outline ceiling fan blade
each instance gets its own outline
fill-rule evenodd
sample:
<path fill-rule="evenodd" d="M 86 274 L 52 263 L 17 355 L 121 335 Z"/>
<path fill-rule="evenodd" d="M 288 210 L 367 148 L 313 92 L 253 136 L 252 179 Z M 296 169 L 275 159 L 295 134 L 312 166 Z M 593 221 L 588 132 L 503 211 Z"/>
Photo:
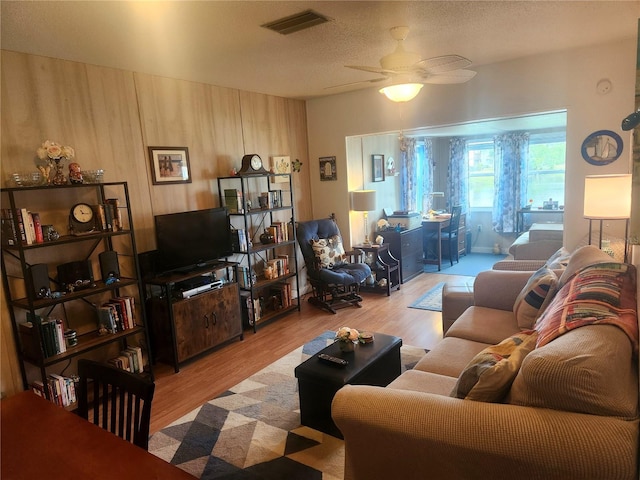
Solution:
<path fill-rule="evenodd" d="M 459 55 L 446 55 L 425 59 L 417 62 L 416 67 L 427 74 L 436 74 L 464 68 L 471 65 L 471 61 Z"/>
<path fill-rule="evenodd" d="M 461 69 L 440 74 L 432 75 L 428 75 L 422 79 L 423 82 L 429 84 L 458 84 L 467 82 L 471 79 L 476 75 L 475 71 Z"/>
<path fill-rule="evenodd" d="M 351 86 L 356 85 L 362 84 L 377 83 L 383 81 L 388 80 L 387 76 L 382 78 L 378 78 L 369 80 L 353 82 L 337 85 L 326 87 L 324 88 L 325 90 Z"/>
<path fill-rule="evenodd" d="M 397 73 L 397 72 L 390 70 L 385 69 L 378 67 L 361 66 L 345 65 L 346 68 L 349 68 L 368 72 L 381 74 L 386 75 L 393 75 Z"/>

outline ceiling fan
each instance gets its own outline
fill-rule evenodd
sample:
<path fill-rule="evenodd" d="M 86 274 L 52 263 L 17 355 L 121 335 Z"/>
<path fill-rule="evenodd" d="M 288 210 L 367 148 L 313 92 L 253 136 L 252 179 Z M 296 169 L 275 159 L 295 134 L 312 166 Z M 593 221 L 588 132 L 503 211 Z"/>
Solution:
<path fill-rule="evenodd" d="M 345 65 L 349 68 L 384 75 L 384 77 L 342 85 L 343 86 L 365 83 L 376 83 L 387 81 L 390 85 L 380 91 L 389 96 L 384 90 L 389 87 L 406 86 L 412 85 L 415 92 L 411 98 L 401 99 L 390 98 L 395 101 L 406 101 L 414 98 L 425 83 L 432 84 L 455 84 L 467 82 L 476 75 L 475 71 L 463 69 L 471 64 L 471 61 L 459 55 L 447 55 L 423 59 L 419 54 L 405 50 L 403 43 L 409 32 L 409 26 L 397 26 L 390 29 L 390 35 L 398 42 L 395 51 L 380 58 L 380 67 Z"/>

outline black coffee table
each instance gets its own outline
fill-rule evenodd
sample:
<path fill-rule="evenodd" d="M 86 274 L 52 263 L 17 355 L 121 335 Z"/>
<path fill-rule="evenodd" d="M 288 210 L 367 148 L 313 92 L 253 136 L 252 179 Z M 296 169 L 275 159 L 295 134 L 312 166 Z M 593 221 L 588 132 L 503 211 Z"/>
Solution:
<path fill-rule="evenodd" d="M 331 414 L 331 404 L 336 392 L 346 384 L 363 385 L 386 386 L 401 374 L 400 348 L 403 342 L 400 338 L 374 332 L 375 340 L 371 343 L 358 345 L 353 352 L 341 352 L 337 343 L 331 344 L 295 368 L 295 375 L 298 380 L 301 417 L 301 424 L 342 439 L 342 434 L 333 421 Z M 321 362 L 318 358 L 320 352 L 349 361 L 347 367 L 338 367 Z"/>

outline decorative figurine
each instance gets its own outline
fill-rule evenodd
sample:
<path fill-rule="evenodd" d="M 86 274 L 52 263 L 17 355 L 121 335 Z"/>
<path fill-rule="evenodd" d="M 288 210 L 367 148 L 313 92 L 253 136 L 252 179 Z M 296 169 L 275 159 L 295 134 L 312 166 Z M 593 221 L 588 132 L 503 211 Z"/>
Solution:
<path fill-rule="evenodd" d="M 68 165 L 69 171 L 69 179 L 70 183 L 75 184 L 83 184 L 83 178 L 80 165 L 74 162 Z"/>

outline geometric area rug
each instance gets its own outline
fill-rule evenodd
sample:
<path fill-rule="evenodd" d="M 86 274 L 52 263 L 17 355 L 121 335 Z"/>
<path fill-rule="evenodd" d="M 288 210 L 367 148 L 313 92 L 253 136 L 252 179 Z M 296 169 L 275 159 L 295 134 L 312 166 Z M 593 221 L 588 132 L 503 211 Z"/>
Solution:
<path fill-rule="evenodd" d="M 177 466 L 197 478 L 204 479 L 231 480 L 281 479 L 294 480 L 341 480 L 344 476 L 344 444 L 342 440 L 300 424 L 299 401 L 294 369 L 299 364 L 333 342 L 334 332 L 327 331 L 315 339 L 291 352 L 217 397 L 184 416 L 152 436 L 149 442 L 149 452 Z M 402 345 L 401 350 L 402 370 L 411 369 L 425 353 L 424 349 Z"/>

